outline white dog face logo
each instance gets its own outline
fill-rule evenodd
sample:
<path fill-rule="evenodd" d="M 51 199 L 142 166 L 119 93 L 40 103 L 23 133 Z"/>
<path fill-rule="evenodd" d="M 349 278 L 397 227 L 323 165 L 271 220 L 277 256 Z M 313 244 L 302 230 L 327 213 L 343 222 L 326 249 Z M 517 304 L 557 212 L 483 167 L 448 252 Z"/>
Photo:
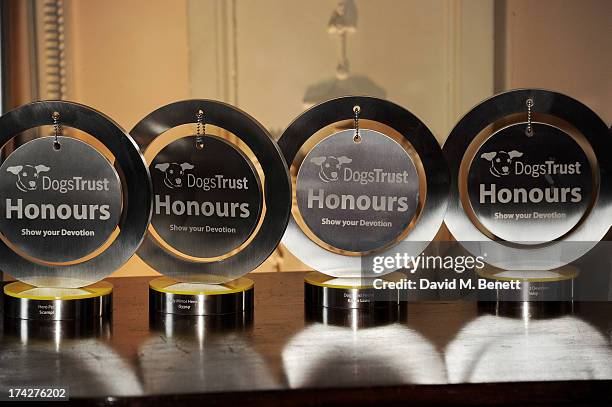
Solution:
<path fill-rule="evenodd" d="M 195 168 L 192 164 L 186 162 L 181 164 L 175 163 L 168 163 L 156 164 L 154 167 L 164 173 L 164 183 L 168 188 L 172 189 L 182 187 L 185 183 L 185 171 Z"/>
<path fill-rule="evenodd" d="M 7 168 L 7 171 L 17 176 L 16 185 L 19 190 L 24 192 L 36 190 L 38 185 L 39 174 L 43 172 L 47 172 L 51 169 L 44 165 L 19 165 L 17 166 L 12 166 Z"/>
<path fill-rule="evenodd" d="M 310 161 L 320 167 L 319 171 L 319 175 L 320 179 L 324 182 L 328 182 L 337 181 L 339 178 L 341 167 L 345 164 L 352 162 L 352 159 L 344 156 L 339 157 L 329 156 L 323 156 L 319 157 L 313 157 Z"/>
<path fill-rule="evenodd" d="M 515 150 L 508 152 L 503 151 L 495 152 L 490 152 L 481 154 L 481 158 L 485 159 L 491 163 L 490 168 L 490 173 L 496 177 L 504 176 L 509 174 L 513 162 L 515 158 L 521 157 L 524 154 Z"/>

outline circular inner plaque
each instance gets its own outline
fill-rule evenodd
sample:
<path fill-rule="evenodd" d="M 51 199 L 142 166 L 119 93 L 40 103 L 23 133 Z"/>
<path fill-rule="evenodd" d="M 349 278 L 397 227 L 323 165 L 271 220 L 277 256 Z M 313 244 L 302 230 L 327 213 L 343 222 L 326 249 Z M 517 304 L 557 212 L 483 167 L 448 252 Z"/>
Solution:
<path fill-rule="evenodd" d="M 415 165 L 405 149 L 393 139 L 374 130 L 360 129 L 361 143 L 353 142 L 354 130 L 344 130 L 329 136 L 319 142 L 305 157 L 298 171 L 296 182 L 296 193 L 299 212 L 310 231 L 325 244 L 335 249 L 357 253 L 369 252 L 387 247 L 396 241 L 406 230 L 416 214 L 419 195 L 419 178 Z"/>
<path fill-rule="evenodd" d="M 526 123 L 519 123 L 504 128 L 493 134 L 478 150 L 469 168 L 467 186 L 469 201 L 478 220 L 487 230 L 497 237 L 506 241 L 525 244 L 535 244 L 553 241 L 571 231 L 580 221 L 588 209 L 591 201 L 594 180 L 589 161 L 581 146 L 569 135 L 556 127 L 541 123 L 533 123 L 534 135 L 528 138 L 525 133 Z"/>
<path fill-rule="evenodd" d="M 187 255 L 202 258 L 210 258 L 224 255 L 239 247 L 249 238 L 257 226 L 261 214 L 263 197 L 259 179 L 251 163 L 242 152 L 223 139 L 208 135 L 204 139 L 204 149 L 196 149 L 196 136 L 183 137 L 167 145 L 155 157 L 150 165 L 154 195 L 152 225 L 156 231 L 165 242 L 178 251 Z"/>
<path fill-rule="evenodd" d="M 43 137 L 28 142 L 11 153 L 0 167 L 0 232 L 17 251 L 42 261 L 51 262 L 69 262 L 78 260 L 92 253 L 106 243 L 118 225 L 122 209 L 122 194 L 120 180 L 113 166 L 101 153 L 85 142 L 70 137 L 59 137 L 60 149 L 54 149 L 54 137 Z"/>

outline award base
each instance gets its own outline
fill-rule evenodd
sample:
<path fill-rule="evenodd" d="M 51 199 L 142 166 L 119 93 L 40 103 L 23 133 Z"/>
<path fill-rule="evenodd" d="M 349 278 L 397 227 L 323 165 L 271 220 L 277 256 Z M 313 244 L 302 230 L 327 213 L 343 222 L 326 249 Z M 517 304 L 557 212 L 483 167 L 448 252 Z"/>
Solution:
<path fill-rule="evenodd" d="M 4 312 L 6 316 L 19 319 L 31 320 L 61 321 L 98 319 L 108 317 L 112 314 L 112 284 L 103 281 L 81 288 L 62 288 L 36 287 L 20 282 L 9 283 L 4 288 Z"/>
<path fill-rule="evenodd" d="M 184 315 L 218 315 L 245 312 L 253 309 L 254 297 L 254 282 L 247 278 L 241 278 L 222 284 L 188 283 L 179 281 L 166 277 L 160 277 L 149 281 L 149 312 Z"/>
<path fill-rule="evenodd" d="M 205 335 L 213 333 L 234 332 L 246 331 L 252 328 L 254 315 L 253 308 L 244 312 L 238 312 L 229 314 L 213 315 L 184 315 L 154 312 L 150 313 L 149 326 L 151 330 L 163 333 L 167 337 L 174 337 L 184 336 L 194 338 L 199 338 Z"/>
<path fill-rule="evenodd" d="M 313 272 L 306 275 L 304 289 L 306 307 L 318 307 L 342 309 L 359 309 L 390 308 L 397 307 L 402 300 L 401 296 L 403 290 L 381 289 L 375 288 L 375 280 L 394 282 L 400 281 L 405 275 L 398 272 L 391 273 L 377 278 L 337 278 L 317 272 Z"/>
<path fill-rule="evenodd" d="M 325 307 L 313 307 L 305 306 L 305 316 L 307 321 L 320 323 L 331 326 L 358 328 L 368 328 L 382 326 L 399 322 L 406 322 L 407 318 L 407 307 L 392 306 L 386 307 L 374 307 L 367 309 L 345 309 Z"/>
<path fill-rule="evenodd" d="M 527 301 L 537 302 L 552 301 L 569 301 L 573 300 L 573 286 L 574 280 L 578 275 L 578 270 L 570 266 L 547 271 L 515 271 L 490 268 L 485 268 L 477 272 L 479 277 L 484 278 L 495 283 L 509 283 L 515 281 L 520 282 L 520 288 L 513 287 L 501 288 L 483 294 L 479 300 L 508 301 L 518 301 L 522 302 Z"/>

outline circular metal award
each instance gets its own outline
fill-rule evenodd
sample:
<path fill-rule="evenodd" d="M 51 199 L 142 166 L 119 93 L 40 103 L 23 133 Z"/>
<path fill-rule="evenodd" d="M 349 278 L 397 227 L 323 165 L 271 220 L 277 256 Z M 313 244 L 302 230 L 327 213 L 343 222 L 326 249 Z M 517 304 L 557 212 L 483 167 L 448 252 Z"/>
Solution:
<path fill-rule="evenodd" d="M 165 313 L 203 315 L 235 312 L 253 307 L 252 281 L 242 277 L 260 265 L 275 249 L 283 234 L 289 217 L 291 193 L 287 167 L 278 147 L 263 127 L 254 119 L 236 108 L 220 102 L 208 100 L 187 100 L 161 107 L 147 116 L 135 126 L 131 133 L 144 151 L 152 177 L 153 189 L 153 214 L 148 234 L 138 253 L 147 264 L 167 277 L 162 281 L 153 281 L 150 285 L 150 305 L 157 311 Z M 185 126 L 196 128 L 185 131 Z"/>
<path fill-rule="evenodd" d="M 185 255 L 201 258 L 212 258 L 222 256 L 235 250 L 245 243 L 254 232 L 261 216 L 263 204 L 263 193 L 258 176 L 252 164 L 242 152 L 220 137 L 206 136 L 205 148 L 196 149 L 196 136 L 186 136 L 166 145 L 154 158 L 150 167 L 153 182 L 155 214 L 152 219 L 152 227 L 166 243 Z M 190 278 L 198 280 L 197 275 Z"/>
<path fill-rule="evenodd" d="M 383 249 L 395 242 L 404 235 L 416 215 L 419 202 L 419 177 L 414 163 L 405 149 L 395 140 L 379 132 L 367 129 L 360 129 L 360 142 L 353 142 L 354 130 L 345 130 L 332 134 L 318 143 L 308 152 L 299 168 L 296 180 L 297 209 L 307 227 L 321 244 L 326 244 L 337 250 L 359 255 Z"/>
<path fill-rule="evenodd" d="M 400 253 L 416 256 L 422 252 L 438 232 L 444 216 L 448 183 L 448 174 L 439 144 L 424 124 L 410 112 L 388 101 L 369 97 L 343 97 L 322 103 L 303 113 L 287 128 L 279 140 L 279 144 L 291 169 L 295 193 L 291 219 L 283 240 L 284 245 L 303 262 L 319 272 L 344 281 L 337 288 L 346 291 L 346 303 L 333 306 L 349 308 L 364 307 L 362 299 L 369 296 L 354 292 L 372 284 L 373 280 L 396 270 L 392 268 L 380 272 L 367 265 L 373 256 L 390 257 Z M 320 276 L 307 277 L 306 282 L 318 280 Z M 323 298 L 325 293 L 315 293 L 314 298 Z M 346 285 L 349 279 L 355 283 Z M 328 282 L 325 289 L 331 289 Z"/>
<path fill-rule="evenodd" d="M 67 137 L 42 137 L 28 142 L 11 153 L 0 167 L 0 190 L 4 191 L 3 198 L 0 202 L 0 210 L 5 216 L 0 217 L 0 229 L 7 242 L 16 252 L 28 257 L 51 263 L 72 262 L 87 256 L 104 245 L 109 239 L 118 225 L 121 212 L 122 195 L 119 177 L 112 164 L 102 154 L 85 142 Z M 76 158 L 86 164 L 78 168 L 74 162 Z M 56 139 L 60 149 L 53 148 Z M 36 277 L 29 282 L 37 285 Z M 30 276 L 25 276 L 23 281 L 28 282 Z"/>
<path fill-rule="evenodd" d="M 558 128 L 544 123 L 534 123 L 532 127 L 537 137 L 525 137 L 525 124 L 518 123 L 502 128 L 489 137 L 479 148 L 469 167 L 467 182 L 467 191 L 470 205 L 480 223 L 500 240 L 524 244 L 540 244 L 556 240 L 567 234 L 581 221 L 588 211 L 593 190 L 593 173 L 588 159 L 584 151 L 572 137 Z"/>
<path fill-rule="evenodd" d="M 611 217 L 612 180 L 604 176 L 612 167 L 610 160 L 605 156 L 612 146 L 607 127 L 597 115 L 583 104 L 567 96 L 546 90 L 522 89 L 499 94 L 481 103 L 465 115 L 452 131 L 443 148 L 451 173 L 449 207 L 445 221 L 450 231 L 459 242 L 474 255 L 484 256 L 488 264 L 506 270 L 523 270 L 527 271 L 548 270 L 564 266 L 586 254 L 608 232 Z"/>
<path fill-rule="evenodd" d="M 0 268 L 25 284 L 26 290 L 10 284 L 3 290 L 18 311 L 14 316 L 21 318 L 73 319 L 89 313 L 61 311 L 70 309 L 78 310 L 77 303 L 96 309 L 109 310 L 107 297 L 110 291 L 97 295 L 100 291 L 86 287 L 104 279 L 126 262 L 133 254 L 142 240 L 149 221 L 151 207 L 150 180 L 147 168 L 134 141 L 113 121 L 94 109 L 70 102 L 46 101 L 24 105 L 0 117 L 0 144 L 6 156 L 0 168 Z M 43 126 L 53 126 L 53 136 L 35 138 L 8 152 L 8 144 L 23 132 Z M 63 126 L 86 133 L 84 140 L 66 136 L 62 132 Z M 46 292 L 38 300 L 56 304 L 53 312 L 39 313 L 47 309 L 37 301 L 37 293 Z M 83 296 L 72 295 L 70 289 L 85 289 Z M 76 302 L 62 305 L 62 299 Z"/>

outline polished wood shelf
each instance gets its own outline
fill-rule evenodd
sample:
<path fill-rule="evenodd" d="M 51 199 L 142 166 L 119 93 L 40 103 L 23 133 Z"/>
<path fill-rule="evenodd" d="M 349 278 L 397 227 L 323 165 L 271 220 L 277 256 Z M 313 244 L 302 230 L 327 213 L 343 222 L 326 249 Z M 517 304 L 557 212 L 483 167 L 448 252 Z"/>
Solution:
<path fill-rule="evenodd" d="M 111 323 L 77 327 L 71 323 L 42 323 L 5 319 L 0 342 L 0 391 L 19 386 L 68 386 L 72 400 L 96 404 L 131 405 L 172 405 L 188 403 L 212 405 L 386 405 L 518 405 L 593 404 L 612 405 L 612 303 L 560 304 L 501 314 L 486 304 L 471 302 L 409 302 L 400 313 L 365 314 L 305 311 L 303 300 L 303 273 L 250 274 L 255 281 L 255 310 L 252 315 L 196 318 L 149 317 L 148 308 L 148 278 L 114 278 L 114 315 Z"/>

